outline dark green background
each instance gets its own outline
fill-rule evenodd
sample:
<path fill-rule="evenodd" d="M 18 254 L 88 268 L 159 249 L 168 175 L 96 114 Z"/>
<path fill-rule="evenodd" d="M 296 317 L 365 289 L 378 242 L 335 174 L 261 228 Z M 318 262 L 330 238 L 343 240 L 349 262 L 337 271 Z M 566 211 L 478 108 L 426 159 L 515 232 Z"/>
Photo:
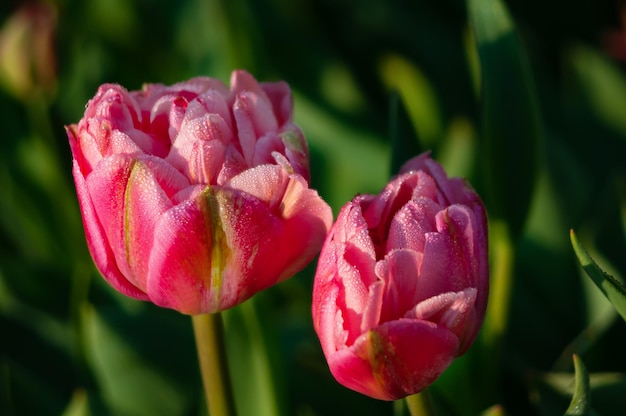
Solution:
<path fill-rule="evenodd" d="M 412 154 L 391 152 L 390 139 L 408 140 L 408 149 L 430 149 L 451 175 L 466 176 L 486 201 L 489 213 L 513 227 L 516 258 L 510 312 L 500 366 L 478 360 L 480 342 L 437 381 L 431 391 L 443 415 L 471 415 L 501 403 L 507 415 L 564 414 L 571 392 L 572 352 L 579 353 L 592 375 L 592 405 L 599 415 L 615 415 L 626 411 L 626 325 L 579 268 L 569 242 L 569 228 L 573 228 L 598 262 L 618 279 L 626 272 L 626 63 L 606 53 L 605 33 L 622 29 L 618 1 L 507 1 L 517 27 L 528 60 L 542 131 L 532 164 L 516 168 L 501 161 L 515 160 L 527 146 L 524 126 L 507 125 L 502 136 L 517 137 L 509 150 L 488 151 L 479 89 L 480 67 L 464 1 L 340 0 L 179 0 L 65 0 L 33 2 L 53 16 L 30 27 L 14 17 L 27 2 L 3 0 L 0 6 L 0 41 L 14 46 L 0 49 L 0 415 L 203 415 L 205 411 L 189 317 L 120 297 L 98 275 L 87 252 L 71 176 L 71 157 L 63 125 L 77 122 L 100 83 L 113 82 L 138 90 L 144 82 L 172 83 L 202 74 L 228 81 L 232 68 L 245 68 L 261 81 L 287 80 L 294 92 L 295 118 L 309 139 L 312 163 L 312 184 L 337 212 L 356 193 L 379 192 L 398 163 Z M 402 407 L 360 396 L 338 385 L 328 371 L 310 321 L 310 296 L 314 262 L 304 272 L 226 313 L 230 359 L 240 415 L 401 415 Z M 499 72 L 496 92 L 510 101 L 497 118 L 525 114 L 512 92 L 521 80 Z M 49 26 L 54 32 L 50 54 L 37 54 L 28 39 Z M 489 190 L 491 166 L 500 166 L 510 178 L 494 192 Z M 485 373 L 495 372 L 498 382 L 492 389 L 481 384 Z M 501 49 L 490 56 L 503 57 L 511 49 Z M 394 88 L 403 99 L 394 101 Z"/>

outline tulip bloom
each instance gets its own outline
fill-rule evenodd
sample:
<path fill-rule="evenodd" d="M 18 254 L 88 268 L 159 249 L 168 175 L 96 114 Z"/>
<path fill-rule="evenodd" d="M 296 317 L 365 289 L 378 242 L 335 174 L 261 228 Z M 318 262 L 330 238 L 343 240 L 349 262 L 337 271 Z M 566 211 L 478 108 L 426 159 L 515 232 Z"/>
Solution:
<path fill-rule="evenodd" d="M 314 282 L 312 311 L 315 328 L 332 374 L 342 385 L 377 399 L 394 400 L 419 392 L 432 383 L 454 360 L 468 349 L 476 337 L 484 317 L 488 293 L 488 259 L 486 214 L 480 198 L 463 180 L 456 178 L 449 179 L 441 167 L 425 153 L 406 163 L 398 176 L 393 179 L 379 195 L 360 195 L 343 207 L 322 248 Z"/>
<path fill-rule="evenodd" d="M 73 159 L 73 173 L 89 250 L 101 274 L 116 289 L 126 295 L 188 314 L 212 313 L 234 306 L 258 292 L 290 277 L 304 267 L 318 253 L 332 221 L 330 208 L 309 185 L 308 149 L 303 133 L 292 122 L 292 102 L 290 90 L 286 83 L 259 83 L 244 70 L 232 73 L 230 90 L 220 81 L 209 78 L 197 78 L 170 86 L 147 85 L 140 91 L 129 92 L 119 85 L 103 84 L 88 105 L 82 121 L 67 128 Z"/>

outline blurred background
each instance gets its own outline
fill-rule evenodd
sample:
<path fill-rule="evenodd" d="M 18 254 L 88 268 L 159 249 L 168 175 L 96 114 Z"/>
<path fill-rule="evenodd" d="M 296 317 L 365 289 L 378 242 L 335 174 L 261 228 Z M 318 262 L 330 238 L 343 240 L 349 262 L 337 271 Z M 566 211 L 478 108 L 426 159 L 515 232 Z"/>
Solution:
<path fill-rule="evenodd" d="M 430 150 L 451 175 L 466 177 L 481 194 L 490 185 L 489 166 L 519 157 L 527 146 L 523 134 L 503 152 L 484 150 L 484 111 L 481 105 L 481 65 L 465 1 L 385 0 L 72 0 L 26 1 L 2 0 L 0 7 L 0 303 L 0 415 L 206 415 L 189 317 L 125 298 L 110 289 L 98 275 L 88 254 L 71 175 L 71 157 L 64 126 L 77 122 L 100 83 L 113 82 L 134 90 L 149 82 L 169 84 L 202 74 L 228 81 L 231 70 L 244 67 L 260 81 L 286 80 L 293 89 L 296 119 L 310 142 L 313 185 L 336 212 L 357 193 L 377 193 L 389 179 L 400 157 L 390 144 L 400 137 L 415 151 Z M 430 389 L 442 415 L 474 415 L 498 403 L 508 415 L 562 415 L 570 401 L 572 385 L 572 352 L 580 355 L 591 374 L 592 405 L 598 415 L 622 415 L 626 406 L 626 325 L 579 267 L 568 238 L 571 227 L 601 266 L 619 280 L 626 270 L 626 3 L 619 1 L 506 1 L 513 18 L 533 82 L 521 86 L 533 91 L 542 133 L 531 162 L 509 172 L 511 183 L 485 199 L 491 218 L 513 224 L 512 286 L 501 317 L 504 322 L 498 357 L 492 363 L 481 354 L 481 340 L 446 372 Z M 315 261 L 304 272 L 226 313 L 227 342 L 240 415 L 402 415 L 402 406 L 370 399 L 339 386 L 330 375 L 312 328 L 309 303 Z M 500 75 L 500 90 L 515 89 L 520 79 Z M 498 199 L 512 202 L 514 215 L 497 208 Z"/>

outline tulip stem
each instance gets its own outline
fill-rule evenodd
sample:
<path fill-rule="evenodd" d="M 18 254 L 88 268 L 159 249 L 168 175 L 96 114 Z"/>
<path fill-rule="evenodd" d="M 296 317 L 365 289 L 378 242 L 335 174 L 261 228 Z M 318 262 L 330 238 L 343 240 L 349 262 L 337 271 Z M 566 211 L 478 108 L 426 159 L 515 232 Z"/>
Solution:
<path fill-rule="evenodd" d="M 411 416 L 433 416 L 436 414 L 434 410 L 434 406 L 430 392 L 426 389 L 419 393 L 411 395 L 406 397 L 405 400 L 407 407 Z"/>
<path fill-rule="evenodd" d="M 191 317 L 193 325 L 200 366 L 208 409 L 211 416 L 232 416 L 236 415 L 230 380 L 224 340 L 224 331 L 221 313 L 195 315 Z"/>

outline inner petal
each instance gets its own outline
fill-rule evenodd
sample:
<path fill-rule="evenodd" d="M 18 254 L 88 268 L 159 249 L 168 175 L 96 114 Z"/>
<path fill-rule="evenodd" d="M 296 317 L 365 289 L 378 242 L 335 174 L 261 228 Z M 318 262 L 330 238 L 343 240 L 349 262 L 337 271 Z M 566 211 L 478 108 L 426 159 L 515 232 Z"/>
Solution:
<path fill-rule="evenodd" d="M 419 299 L 418 298 L 420 286 L 420 268 L 422 260 L 421 253 L 405 249 L 394 250 L 388 254 L 384 260 L 380 261 L 376 264 L 376 276 L 384 282 L 383 304 L 380 321 L 386 322 L 398 319 L 404 316 L 408 310 L 414 308 Z"/>

